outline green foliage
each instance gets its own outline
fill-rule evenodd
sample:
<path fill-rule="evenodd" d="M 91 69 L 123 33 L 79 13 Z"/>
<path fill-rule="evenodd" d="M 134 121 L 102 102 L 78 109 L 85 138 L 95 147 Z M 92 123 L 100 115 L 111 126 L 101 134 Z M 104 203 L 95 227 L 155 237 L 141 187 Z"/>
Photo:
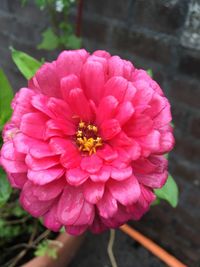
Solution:
<path fill-rule="evenodd" d="M 21 230 L 21 226 L 19 224 L 17 225 L 8 224 L 7 221 L 1 218 L 0 219 L 0 238 L 1 240 L 0 245 L 2 241 L 3 242 L 4 238 L 6 241 L 10 241 L 12 239 L 16 237 L 20 234 Z"/>
<path fill-rule="evenodd" d="M 178 196 L 179 194 L 177 185 L 175 181 L 171 175 L 169 175 L 167 181 L 164 186 L 160 189 L 155 189 L 154 192 L 159 200 L 164 200 L 168 202 L 171 206 L 175 208 L 177 206 L 178 202 Z"/>
<path fill-rule="evenodd" d="M 12 190 L 10 185 L 8 181 L 5 173 L 1 167 L 0 169 L 0 207 L 2 207 L 8 200 L 11 194 Z"/>
<path fill-rule="evenodd" d="M 43 38 L 41 43 L 37 46 L 38 49 L 42 49 L 49 50 L 49 51 L 53 50 L 57 48 L 59 44 L 59 39 L 55 34 L 51 28 L 49 28 L 43 32 L 42 35 Z"/>
<path fill-rule="evenodd" d="M 0 132 L 2 129 L 3 125 L 7 122 L 11 115 L 12 111 L 10 106 L 12 98 L 13 98 L 13 92 L 10 84 L 5 74 L 1 68 L 0 70 Z"/>
<path fill-rule="evenodd" d="M 79 49 L 81 46 L 81 39 L 75 35 L 74 34 L 70 34 L 72 35 L 66 36 L 66 41 L 63 42 L 62 40 L 64 39 L 61 39 L 62 44 L 65 45 L 66 48 L 69 47 L 72 49 Z"/>
<path fill-rule="evenodd" d="M 34 256 L 41 256 L 48 255 L 50 258 L 55 259 L 57 258 L 57 250 L 54 246 L 53 248 L 50 243 L 51 243 L 50 240 L 43 240 L 37 247 L 34 254 L 36 255 Z"/>
<path fill-rule="evenodd" d="M 50 24 L 48 28 L 43 31 L 42 35 L 42 39 L 41 43 L 36 47 L 39 49 L 43 49 L 49 51 L 56 49 L 77 49 L 81 47 L 81 39 L 75 35 L 74 29 L 68 19 L 70 7 L 77 1 L 75 0 L 35 0 L 36 6 L 41 10 L 45 10 L 48 12 L 50 19 Z M 22 0 L 22 4 L 25 5 L 29 0 Z"/>
<path fill-rule="evenodd" d="M 24 77 L 29 80 L 29 79 L 33 77 L 36 72 L 40 67 L 42 64 L 43 63 L 37 60 L 25 53 L 21 51 L 16 50 L 13 48 L 11 48 L 12 58 L 17 67 Z"/>
<path fill-rule="evenodd" d="M 152 69 L 148 69 L 147 72 L 149 75 L 150 76 L 153 78 L 153 73 Z"/>

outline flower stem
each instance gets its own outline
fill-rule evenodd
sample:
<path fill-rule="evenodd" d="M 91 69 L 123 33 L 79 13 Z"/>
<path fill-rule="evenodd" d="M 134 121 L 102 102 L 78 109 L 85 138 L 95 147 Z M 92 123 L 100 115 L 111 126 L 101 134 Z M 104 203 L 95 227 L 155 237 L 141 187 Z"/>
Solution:
<path fill-rule="evenodd" d="M 113 247 L 115 239 L 115 231 L 114 229 L 110 229 L 110 236 L 107 249 L 108 254 L 112 267 L 118 267 L 117 264 L 115 257 L 113 253 Z"/>

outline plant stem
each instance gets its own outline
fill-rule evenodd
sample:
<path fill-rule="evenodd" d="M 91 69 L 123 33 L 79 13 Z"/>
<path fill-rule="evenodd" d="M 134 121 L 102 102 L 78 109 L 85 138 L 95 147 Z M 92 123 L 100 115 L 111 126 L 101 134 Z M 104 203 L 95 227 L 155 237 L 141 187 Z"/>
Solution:
<path fill-rule="evenodd" d="M 77 14 L 76 25 L 76 36 L 79 37 L 81 36 L 81 32 L 82 20 L 83 4 L 83 0 L 78 0 Z"/>
<path fill-rule="evenodd" d="M 115 231 L 114 229 L 110 229 L 110 236 L 107 249 L 108 254 L 112 267 L 118 267 L 117 264 L 113 251 L 113 247 L 115 239 Z"/>

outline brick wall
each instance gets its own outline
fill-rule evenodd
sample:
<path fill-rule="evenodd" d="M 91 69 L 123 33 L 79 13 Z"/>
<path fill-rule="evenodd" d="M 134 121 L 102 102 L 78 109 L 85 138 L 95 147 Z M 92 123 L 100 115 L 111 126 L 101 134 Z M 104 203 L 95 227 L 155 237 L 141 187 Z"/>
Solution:
<path fill-rule="evenodd" d="M 200 260 L 200 240 L 198 235 L 200 218 L 199 192 L 200 184 L 200 169 L 199 162 L 200 140 L 200 46 L 200 0 L 100 0 L 84 0 L 83 27 L 84 47 L 91 51 L 98 49 L 105 49 L 114 54 L 118 54 L 125 58 L 129 59 L 138 67 L 153 69 L 155 79 L 161 84 L 165 92 L 171 101 L 175 126 L 176 146 L 170 157 L 170 169 L 179 184 L 180 192 L 180 200 L 178 208 L 174 210 L 164 203 L 160 206 L 152 208 L 151 212 L 145 216 L 140 223 L 134 223 L 134 226 L 141 230 L 190 266 L 199 266 Z M 47 14 L 38 12 L 33 3 L 22 9 L 18 0 L 0 0 L 0 64 L 5 70 L 16 89 L 20 87 L 24 82 L 12 63 L 7 46 L 12 45 L 16 48 L 26 51 L 39 58 L 46 55 L 42 52 L 38 51 L 34 48 L 40 39 L 40 33 L 47 23 Z"/>
<path fill-rule="evenodd" d="M 176 146 L 170 157 L 170 171 L 176 179 L 180 189 L 180 200 L 178 208 L 174 209 L 163 203 L 161 206 L 152 208 L 151 212 L 146 215 L 141 222 L 133 225 L 163 246 L 190 266 L 200 266 L 200 240 L 197 232 L 200 232 L 200 204 L 199 192 L 200 184 L 200 139 L 200 59 L 200 2 L 196 0 L 153 0 L 149 1 L 143 0 L 110 0 L 102 1 L 86 0 L 84 6 L 84 12 L 83 35 L 85 39 L 85 46 L 90 50 L 105 49 L 131 60 L 138 67 L 153 69 L 155 79 L 160 83 L 171 102 L 175 126 Z"/>

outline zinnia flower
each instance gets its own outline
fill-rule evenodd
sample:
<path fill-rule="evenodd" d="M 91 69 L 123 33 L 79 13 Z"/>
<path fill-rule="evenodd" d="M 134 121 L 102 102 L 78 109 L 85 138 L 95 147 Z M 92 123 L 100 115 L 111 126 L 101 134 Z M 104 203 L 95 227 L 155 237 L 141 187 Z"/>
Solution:
<path fill-rule="evenodd" d="M 28 88 L 22 88 L 16 95 L 12 103 L 13 113 L 11 120 L 5 127 L 3 135 L 4 139 L 4 144 L 1 151 L 1 162 L 13 187 L 21 189 L 20 200 L 22 207 L 35 217 L 43 217 L 44 225 L 57 232 L 63 225 L 67 232 L 77 235 L 89 229 L 94 233 L 98 233 L 108 228 L 115 228 L 130 220 L 138 220 L 147 211 L 155 197 L 153 189 L 162 187 L 167 179 L 167 161 L 164 155 L 172 149 L 174 142 L 172 131 L 170 105 L 159 86 L 144 70 L 136 69 L 129 61 L 123 60 L 104 51 L 96 51 L 91 55 L 83 49 L 74 51 L 65 51 L 60 54 L 57 60 L 43 65 L 29 82 Z"/>

